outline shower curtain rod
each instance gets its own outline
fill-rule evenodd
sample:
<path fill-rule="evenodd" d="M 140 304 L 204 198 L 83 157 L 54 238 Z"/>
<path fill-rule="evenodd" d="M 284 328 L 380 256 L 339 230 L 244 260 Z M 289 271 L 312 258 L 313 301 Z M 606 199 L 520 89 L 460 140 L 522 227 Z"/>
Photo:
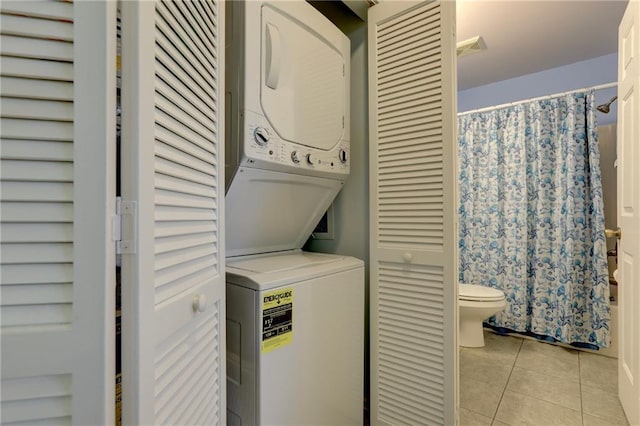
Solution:
<path fill-rule="evenodd" d="M 617 86 L 617 82 L 611 82 L 613 83 L 602 84 L 600 85 L 573 90 L 555 94 L 538 97 L 508 103 L 500 104 L 501 105 L 487 107 L 461 112 L 457 114 L 459 116 L 474 113 L 491 111 L 499 109 L 517 105 L 529 102 L 541 100 L 554 98 L 570 94 L 575 93 L 581 92 L 589 90 L 599 90 L 611 88 Z"/>

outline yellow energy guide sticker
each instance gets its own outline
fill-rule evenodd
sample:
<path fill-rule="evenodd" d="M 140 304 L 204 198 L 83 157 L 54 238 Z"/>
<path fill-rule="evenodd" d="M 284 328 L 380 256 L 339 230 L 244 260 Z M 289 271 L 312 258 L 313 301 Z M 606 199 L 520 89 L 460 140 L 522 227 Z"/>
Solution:
<path fill-rule="evenodd" d="M 263 294 L 262 315 L 263 322 L 262 331 L 262 353 L 266 353 L 291 343 L 292 339 L 293 288 L 285 288 Z"/>

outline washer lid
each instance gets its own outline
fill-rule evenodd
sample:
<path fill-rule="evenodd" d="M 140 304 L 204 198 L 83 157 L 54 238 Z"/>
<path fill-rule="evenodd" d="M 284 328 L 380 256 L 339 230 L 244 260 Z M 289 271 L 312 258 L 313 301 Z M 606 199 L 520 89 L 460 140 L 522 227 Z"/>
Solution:
<path fill-rule="evenodd" d="M 226 257 L 271 252 L 301 248 L 313 231 L 320 219 L 342 187 L 343 181 L 246 167 L 241 167 L 236 173 L 225 197 L 226 219 L 225 229 L 226 235 Z"/>
<path fill-rule="evenodd" d="M 459 300 L 476 301 L 497 301 L 502 300 L 506 297 L 502 291 L 492 288 L 484 286 L 479 285 L 463 284 L 459 284 Z"/>
<path fill-rule="evenodd" d="M 357 268 L 363 268 L 363 262 L 353 257 L 320 253 L 304 252 L 298 249 L 272 253 L 226 258 L 226 283 L 234 284 L 256 290 L 265 290 L 327 276 Z"/>
<path fill-rule="evenodd" d="M 237 258 L 228 259 L 226 265 L 249 273 L 277 273 L 297 269 L 312 267 L 318 265 L 336 262 L 340 257 L 327 256 L 323 254 L 310 252 L 304 252 L 296 250 L 256 257 L 250 256 L 241 256 Z"/>

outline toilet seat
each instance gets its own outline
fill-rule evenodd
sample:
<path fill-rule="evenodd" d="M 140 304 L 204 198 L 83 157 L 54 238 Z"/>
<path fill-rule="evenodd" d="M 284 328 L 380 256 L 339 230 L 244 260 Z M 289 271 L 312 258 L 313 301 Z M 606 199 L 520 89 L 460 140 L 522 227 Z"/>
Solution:
<path fill-rule="evenodd" d="M 465 284 L 459 284 L 459 300 L 485 302 L 491 302 L 504 300 L 505 296 L 502 291 L 492 288 L 479 285 Z"/>

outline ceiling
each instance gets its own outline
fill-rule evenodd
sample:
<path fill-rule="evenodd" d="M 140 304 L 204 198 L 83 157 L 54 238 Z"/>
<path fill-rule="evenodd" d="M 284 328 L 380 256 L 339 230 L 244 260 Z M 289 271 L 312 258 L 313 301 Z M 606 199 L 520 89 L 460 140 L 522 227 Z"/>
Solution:
<path fill-rule="evenodd" d="M 500 1 L 482 0 L 457 0 L 457 40 L 461 41 L 480 35 L 484 40 L 487 50 L 460 58 L 458 62 L 458 89 L 463 90 L 589 59 L 617 52 L 617 30 L 628 0 L 584 1 L 557 1 L 504 0 Z"/>

